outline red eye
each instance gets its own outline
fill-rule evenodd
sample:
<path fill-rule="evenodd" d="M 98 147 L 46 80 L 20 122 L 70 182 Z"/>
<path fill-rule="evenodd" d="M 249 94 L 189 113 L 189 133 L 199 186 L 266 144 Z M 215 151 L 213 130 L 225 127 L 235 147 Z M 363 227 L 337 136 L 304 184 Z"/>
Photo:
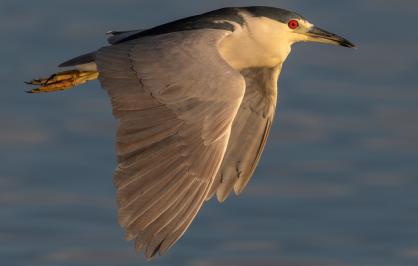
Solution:
<path fill-rule="evenodd" d="M 296 20 L 290 20 L 288 23 L 289 28 L 292 29 L 297 29 L 299 26 L 299 22 Z"/>

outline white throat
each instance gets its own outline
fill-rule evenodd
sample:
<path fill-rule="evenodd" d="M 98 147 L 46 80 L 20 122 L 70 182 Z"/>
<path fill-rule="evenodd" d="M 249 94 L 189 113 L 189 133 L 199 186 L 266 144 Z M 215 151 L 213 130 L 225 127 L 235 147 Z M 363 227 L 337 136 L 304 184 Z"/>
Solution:
<path fill-rule="evenodd" d="M 288 29 L 287 25 L 271 19 L 263 17 L 254 17 L 244 12 L 240 14 L 245 20 L 244 26 L 237 25 L 235 31 L 219 43 L 219 50 L 222 57 L 235 69 L 240 70 L 247 68 L 260 67 L 274 67 L 281 64 L 285 61 L 291 50 L 291 46 L 296 40 L 292 39 L 291 33 Z"/>

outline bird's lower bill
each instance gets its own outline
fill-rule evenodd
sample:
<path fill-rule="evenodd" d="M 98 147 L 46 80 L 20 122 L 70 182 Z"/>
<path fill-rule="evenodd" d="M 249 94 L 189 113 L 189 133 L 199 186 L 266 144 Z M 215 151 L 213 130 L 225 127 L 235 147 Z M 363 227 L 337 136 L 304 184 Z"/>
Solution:
<path fill-rule="evenodd" d="M 307 36 L 309 37 L 309 41 L 315 42 L 332 44 L 350 48 L 354 48 L 357 47 L 353 43 L 342 37 L 324 30 L 314 26 L 314 27 L 307 32 Z"/>

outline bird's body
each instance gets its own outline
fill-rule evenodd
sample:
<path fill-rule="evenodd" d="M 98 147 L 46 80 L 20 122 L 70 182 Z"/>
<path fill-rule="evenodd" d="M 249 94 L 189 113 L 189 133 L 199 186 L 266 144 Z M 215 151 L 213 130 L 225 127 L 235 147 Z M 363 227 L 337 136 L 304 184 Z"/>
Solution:
<path fill-rule="evenodd" d="M 75 70 L 59 73 L 50 78 L 32 81 L 42 87 L 31 92 L 53 91 L 68 88 L 98 77 L 110 97 L 115 117 L 119 120 L 117 139 L 118 166 L 114 178 L 114 183 L 118 190 L 119 221 L 126 231 L 127 240 L 135 239 L 137 250 L 144 248 L 147 257 L 152 257 L 158 252 L 163 255 L 184 233 L 205 201 L 216 194 L 219 201 L 224 201 L 233 190 L 238 194 L 242 192 L 253 174 L 266 142 L 275 113 L 277 98 L 277 81 L 283 64 L 290 52 L 292 44 L 299 41 L 314 41 L 352 47 L 351 42 L 315 27 L 300 15 L 281 9 L 265 7 L 249 7 L 245 8 L 227 8 L 188 18 L 143 31 L 109 32 L 109 46 L 65 62 L 60 66 L 76 68 Z"/>

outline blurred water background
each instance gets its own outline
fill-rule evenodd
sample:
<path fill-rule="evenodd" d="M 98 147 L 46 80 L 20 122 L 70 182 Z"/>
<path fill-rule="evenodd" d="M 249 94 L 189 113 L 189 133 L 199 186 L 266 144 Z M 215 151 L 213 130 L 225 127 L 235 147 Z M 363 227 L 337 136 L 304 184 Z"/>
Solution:
<path fill-rule="evenodd" d="M 202 266 L 219 265 L 332 266 L 418 266 L 418 35 L 415 29 L 418 24 L 418 2 L 410 0 L 303 1 L 299 0 L 267 1 L 178 1 L 104 0 L 40 1 L 0 0 L 0 90 L 0 265 L 10 266 L 31 265 L 145 265 L 146 261 L 134 252 L 132 244 L 124 241 L 124 235 L 116 220 L 115 192 L 111 181 L 115 163 L 114 146 L 115 124 L 107 97 L 97 82 L 65 92 L 45 95 L 26 95 L 24 81 L 54 73 L 56 65 L 72 57 L 105 45 L 104 33 L 109 30 L 121 30 L 145 28 L 175 19 L 227 6 L 265 5 L 282 7 L 299 12 L 321 27 L 344 36 L 358 44 L 358 50 L 312 44 L 296 44 L 279 81 L 280 95 L 278 114 L 268 145 L 253 179 L 245 193 L 239 198 L 233 197 L 221 206 L 213 200 L 205 206 L 186 234 L 166 256 L 146 265 L 173 265 Z"/>

